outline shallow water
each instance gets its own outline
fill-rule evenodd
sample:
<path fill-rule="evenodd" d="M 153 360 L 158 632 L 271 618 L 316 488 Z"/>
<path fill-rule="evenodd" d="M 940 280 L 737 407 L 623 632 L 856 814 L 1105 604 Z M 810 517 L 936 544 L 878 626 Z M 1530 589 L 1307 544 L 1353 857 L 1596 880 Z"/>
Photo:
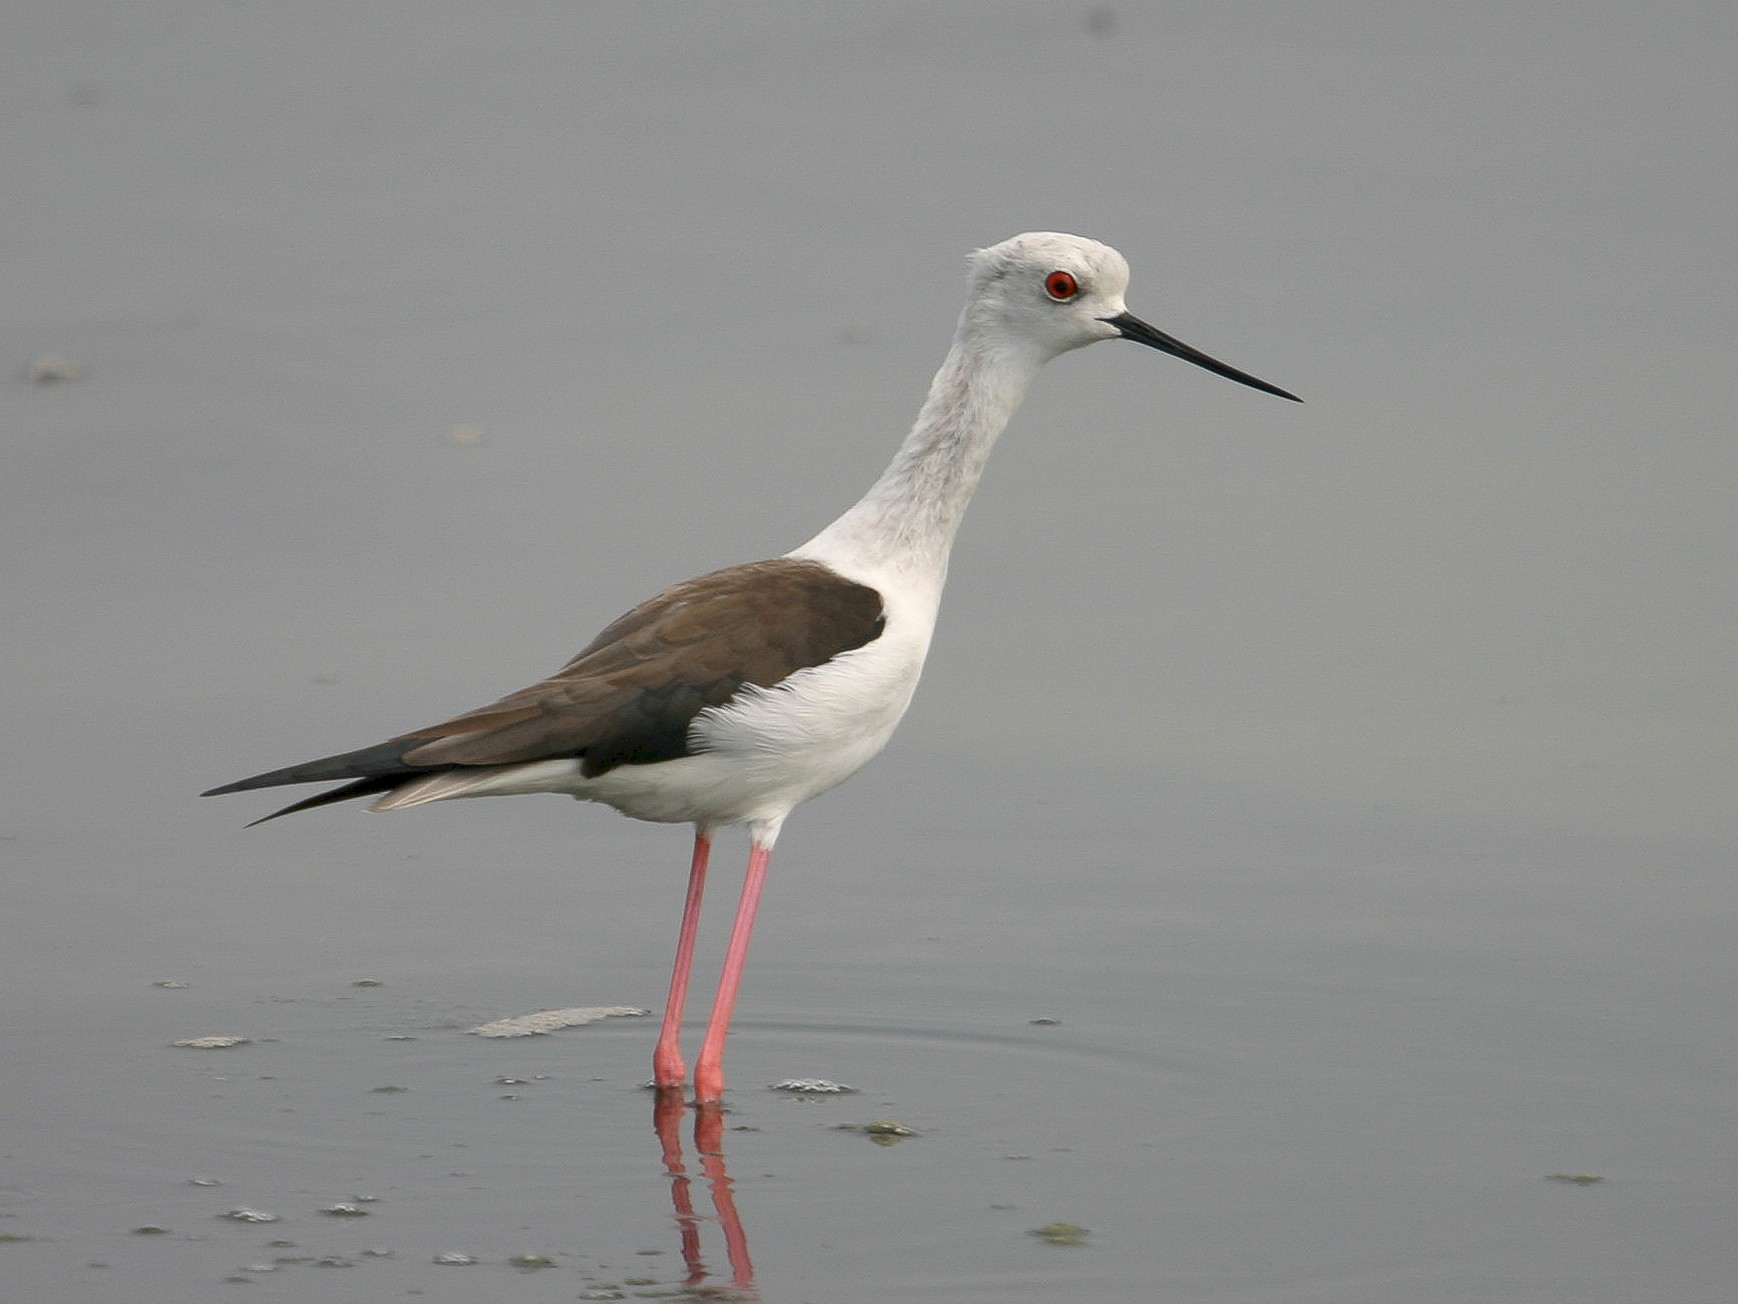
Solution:
<path fill-rule="evenodd" d="M 464 811 L 333 823 L 399 832 L 425 849 L 353 868 L 312 865 L 254 832 L 252 857 L 200 871 L 261 884 L 305 874 L 307 895 L 254 919 L 204 917 L 119 945 L 190 984 L 64 982 L 44 945 L 9 1054 L 6 1174 L 7 1273 L 27 1298 L 208 1299 L 244 1275 L 268 1298 L 567 1298 L 633 1277 L 642 1291 L 753 1280 L 769 1299 L 1131 1298 L 1155 1291 L 1212 1299 L 1720 1299 L 1729 1254 L 1731 992 L 1721 955 L 1645 939 L 1696 934 L 1665 898 L 1689 899 L 1726 873 L 1713 858 L 1639 865 L 1622 853 L 1296 824 L 1249 831 L 1200 792 L 1171 849 L 1150 847 L 1127 813 L 1138 792 L 1049 795 L 1043 831 L 1023 828 L 1014 795 L 1043 776 L 1003 769 L 947 832 L 886 829 L 870 804 L 818 806 L 768 904 L 727 1065 L 732 1085 L 715 1172 L 680 1125 L 694 1224 L 680 1218 L 646 1080 L 655 1020 L 614 1019 L 532 1039 L 488 1040 L 464 1032 L 493 1016 L 572 1001 L 655 1004 L 681 882 L 680 838 L 646 834 L 635 858 L 668 871 L 636 881 L 637 907 L 595 909 L 572 834 L 609 817 L 539 801 L 491 846 Z M 442 884 L 474 875 L 485 857 L 498 876 L 497 907 L 442 899 Z M 715 1198 L 727 1175 L 749 1267 L 732 1269 Z M 923 775 L 907 767 L 877 784 L 890 808 L 922 803 Z M 794 1098 L 766 1088 L 789 1077 L 827 1077 L 857 1092 Z M 885 1119 L 918 1133 L 888 1146 L 838 1125 Z M 1057 1221 L 1089 1229 L 1084 1246 L 1053 1245 L 1029 1233 Z M 252 1039 L 229 1050 L 171 1049 L 171 1041 L 218 1032 Z M 269 1226 L 223 1220 L 237 1206 L 278 1214 Z M 320 1209 L 367 1195 L 365 1217 L 335 1218 Z M 510 1266 L 527 1253 L 553 1260 L 538 1272 Z M 1605 1180 L 1587 1187 L 1547 1180 L 1585 1172 Z M 436 1264 L 443 1252 L 477 1256 L 470 1267 Z M 429 937 L 463 958 L 449 973 Z"/>
<path fill-rule="evenodd" d="M 527 1299 L 739 1290 L 789 1301 L 1723 1302 L 1733 1296 L 1738 966 L 1731 788 L 1738 708 L 1730 677 L 1733 296 L 1725 291 L 1733 160 L 1730 5 L 1591 6 L 1570 30 L 1547 7 L 928 5 L 536 8 L 59 4 L 18 20 L 0 56 L 8 186 L 0 539 L 7 635 L 0 770 L 0 1297 L 51 1303 Z M 196 799 L 203 787 L 439 719 L 547 673 L 623 608 L 676 577 L 791 547 L 861 492 L 908 421 L 958 308 L 960 252 L 1044 225 L 1108 238 L 1135 264 L 1134 311 L 1309 400 L 1302 409 L 1108 345 L 1059 362 L 1034 387 L 967 522 L 926 684 L 886 758 L 794 817 L 778 847 L 730 1047 L 728 1114 L 658 1116 L 645 1089 L 656 1019 L 612 1019 L 513 1041 L 465 1030 L 538 1010 L 661 1002 L 687 865 L 687 837 L 553 799 L 455 803 L 378 819 L 340 808 L 244 830 L 270 798 Z M 719 847 L 688 1036 L 692 1055 L 744 848 Z M 785 1078 L 828 1078 L 858 1091 L 810 1099 L 767 1089 Z"/>

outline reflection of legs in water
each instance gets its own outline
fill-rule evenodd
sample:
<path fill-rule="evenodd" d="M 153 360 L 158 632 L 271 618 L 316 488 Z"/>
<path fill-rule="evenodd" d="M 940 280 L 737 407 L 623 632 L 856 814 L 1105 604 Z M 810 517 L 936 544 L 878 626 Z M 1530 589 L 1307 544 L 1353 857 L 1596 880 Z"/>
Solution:
<path fill-rule="evenodd" d="M 753 1269 L 746 1239 L 734 1201 L 733 1185 L 727 1172 L 723 1144 L 723 1117 L 720 1109 L 702 1107 L 697 1112 L 695 1124 L 695 1143 L 702 1169 L 707 1178 L 717 1216 L 725 1237 L 727 1254 L 732 1271 L 732 1286 L 742 1290 L 753 1290 Z"/>
<path fill-rule="evenodd" d="M 700 1237 L 698 1221 L 693 1209 L 690 1180 L 686 1173 L 682 1155 L 680 1125 L 686 1106 L 679 1093 L 661 1090 L 656 1093 L 654 1109 L 654 1126 L 661 1143 L 663 1163 L 671 1181 L 671 1198 L 680 1235 L 681 1254 L 688 1273 L 684 1285 L 692 1286 L 704 1280 L 706 1273 L 700 1257 Z"/>
<path fill-rule="evenodd" d="M 746 1238 L 734 1200 L 733 1186 L 727 1172 L 723 1146 L 723 1113 L 718 1108 L 701 1108 L 696 1111 L 695 1142 L 701 1170 L 706 1178 L 718 1222 L 723 1232 L 731 1274 L 731 1287 L 755 1299 L 754 1275 Z M 681 1251 L 688 1276 L 683 1284 L 690 1287 L 702 1284 L 710 1275 L 700 1254 L 700 1220 L 693 1208 L 691 1181 L 684 1164 L 680 1128 L 687 1107 L 678 1093 L 666 1091 L 656 1093 L 653 1125 L 661 1143 L 663 1163 L 671 1183 L 671 1199 L 680 1236 Z"/>

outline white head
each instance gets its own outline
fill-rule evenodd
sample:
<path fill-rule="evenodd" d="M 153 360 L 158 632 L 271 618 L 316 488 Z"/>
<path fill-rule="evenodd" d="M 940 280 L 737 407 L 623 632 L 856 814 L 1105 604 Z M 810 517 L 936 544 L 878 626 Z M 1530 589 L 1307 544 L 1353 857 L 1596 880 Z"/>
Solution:
<path fill-rule="evenodd" d="M 1124 299 L 1129 279 L 1128 263 L 1114 248 L 1086 238 L 1054 232 L 1030 232 L 975 252 L 970 259 L 970 297 L 961 326 L 995 349 L 1027 354 L 1039 365 L 1065 352 L 1105 339 L 1127 339 L 1159 349 L 1241 383 L 1295 401 L 1295 396 L 1217 361 L 1142 322 L 1128 311 Z"/>

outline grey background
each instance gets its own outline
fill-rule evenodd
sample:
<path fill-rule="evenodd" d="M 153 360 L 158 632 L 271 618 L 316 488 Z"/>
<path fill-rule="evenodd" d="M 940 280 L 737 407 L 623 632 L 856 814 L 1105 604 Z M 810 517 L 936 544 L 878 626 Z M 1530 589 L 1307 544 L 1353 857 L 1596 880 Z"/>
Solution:
<path fill-rule="evenodd" d="M 767 1298 L 1538 1299 L 1730 1298 L 1734 1035 L 1733 690 L 1735 17 L 1729 4 L 1662 4 L 630 5 L 65 4 L 9 7 L 0 55 L 5 210 L 0 543 L 4 646 L 4 1160 L 0 1265 L 47 1300 L 228 1298 L 218 1270 L 260 1251 L 127 1238 L 199 1166 L 334 1188 L 317 1097 L 353 1070 L 348 1034 L 423 1020 L 473 1092 L 495 1064 L 451 1027 L 540 1006 L 659 1001 L 685 865 L 684 838 L 553 800 L 463 803 L 380 821 L 329 811 L 242 833 L 266 802 L 194 800 L 211 783 L 371 741 L 490 699 L 550 671 L 613 616 L 673 579 L 796 545 L 862 492 L 909 422 L 958 312 L 965 251 L 1025 229 L 1073 230 L 1117 245 L 1135 268 L 1129 306 L 1155 325 L 1306 398 L 1300 409 L 1138 350 L 1101 346 L 1053 365 L 1003 441 L 962 537 L 926 682 L 887 757 L 797 817 L 781 843 L 731 1057 L 738 1097 L 797 1068 L 857 1079 L 983 1160 L 984 1189 L 960 1190 L 965 1153 L 851 1150 L 775 1109 L 737 1173 Z M 661 1173 L 636 1096 L 548 1114 L 591 1143 L 556 1163 L 495 1112 L 428 1088 L 417 1104 L 434 1132 L 490 1126 L 508 1190 L 578 1181 L 620 1211 Z M 528 1215 L 503 1196 L 454 1219 L 405 1175 L 388 1292 L 465 1228 L 501 1258 Z M 651 1030 L 612 1024 L 537 1045 L 552 1074 L 599 1048 L 615 1090 L 642 1073 Z M 288 1103 L 247 1099 L 213 1140 L 209 1074 L 276 1080 Z M 165 1042 L 237 1026 L 263 1041 L 217 1071 Z M 1017 1233 L 1072 1210 L 1097 1242 L 1070 1259 Z M 359 1180 L 381 1181 L 399 1146 L 363 1130 L 344 1143 Z M 1073 1055 L 1044 1050 L 1025 1019 L 1060 1013 Z M 352 1027 L 356 976 L 384 977 L 384 1005 Z M 653 1205 L 615 1243 L 670 1239 Z M 72 383 L 33 383 L 33 359 L 76 361 Z M 285 1299 L 358 1289 L 303 1272 Z M 1539 1182 L 1561 1168 L 1608 1176 L 1588 1191 Z"/>

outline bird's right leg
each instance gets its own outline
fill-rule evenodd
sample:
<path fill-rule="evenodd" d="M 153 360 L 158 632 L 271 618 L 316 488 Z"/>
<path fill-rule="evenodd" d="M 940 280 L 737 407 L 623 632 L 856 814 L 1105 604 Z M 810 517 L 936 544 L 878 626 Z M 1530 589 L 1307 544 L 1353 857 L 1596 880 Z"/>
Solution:
<path fill-rule="evenodd" d="M 724 1084 L 722 1061 L 727 1036 L 772 848 L 783 820 L 782 814 L 776 819 L 750 822 L 750 858 L 740 901 L 708 1027 L 694 1071 L 695 1103 L 701 1106 L 715 1106 L 721 1101 Z"/>
<path fill-rule="evenodd" d="M 705 878 L 711 847 L 713 830 L 707 825 L 697 824 L 689 879 L 672 976 L 660 1034 L 654 1054 L 654 1085 L 660 1092 L 682 1089 L 686 1071 L 680 1048 L 680 1032 L 697 934 Z"/>

